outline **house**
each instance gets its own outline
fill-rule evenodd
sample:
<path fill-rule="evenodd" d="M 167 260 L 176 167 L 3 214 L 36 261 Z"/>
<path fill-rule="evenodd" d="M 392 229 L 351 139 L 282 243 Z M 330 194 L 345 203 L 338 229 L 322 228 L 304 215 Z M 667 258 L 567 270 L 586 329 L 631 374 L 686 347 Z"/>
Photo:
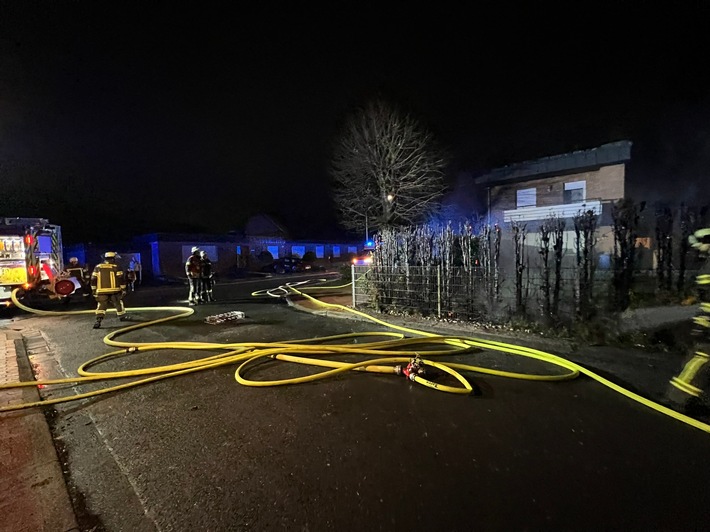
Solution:
<path fill-rule="evenodd" d="M 289 256 L 304 257 L 307 252 L 312 252 L 317 259 L 331 259 L 337 262 L 352 254 L 356 254 L 362 250 L 362 245 L 351 242 L 323 242 L 292 240 L 288 230 L 276 220 L 265 214 L 258 214 L 250 218 L 245 226 L 244 237 L 253 256 L 258 257 L 264 252 L 268 252 L 273 259 Z"/>
<path fill-rule="evenodd" d="M 155 233 L 135 237 L 128 247 L 139 252 L 143 265 L 143 273 L 146 278 L 184 278 L 184 265 L 194 245 L 206 251 L 212 262 L 215 274 L 224 278 L 245 275 L 248 270 L 258 270 L 273 259 L 289 256 L 302 257 L 308 252 L 312 252 L 316 258 L 325 260 L 330 258 L 335 262 L 341 261 L 361 251 L 363 245 L 345 241 L 340 242 L 296 241 L 290 239 L 289 233 L 284 227 L 269 216 L 260 214 L 249 219 L 243 233 L 234 231 L 225 235 L 197 234 Z"/>
<path fill-rule="evenodd" d="M 250 218 L 243 231 L 232 231 L 226 234 L 210 234 L 152 233 L 136 236 L 130 242 L 93 244 L 79 244 L 65 248 L 65 261 L 72 256 L 77 256 L 81 262 L 92 266 L 102 261 L 102 254 L 109 249 L 117 251 L 121 258 L 119 263 L 127 268 L 130 260 L 134 259 L 141 263 L 142 277 L 146 279 L 184 279 L 184 266 L 193 246 L 197 246 L 206 252 L 213 264 L 214 273 L 222 278 L 241 277 L 249 271 L 258 271 L 272 260 L 288 256 L 303 258 L 309 251 L 318 261 L 341 262 L 362 251 L 364 245 L 345 240 L 335 241 L 293 241 L 285 228 L 269 216 L 260 214 Z"/>
<path fill-rule="evenodd" d="M 258 214 L 249 218 L 244 229 L 244 238 L 254 256 L 259 257 L 262 253 L 267 252 L 275 259 L 288 254 L 285 249 L 286 243 L 289 239 L 289 231 L 272 217 L 265 214 Z"/>
<path fill-rule="evenodd" d="M 549 217 L 554 216 L 568 220 L 564 247 L 573 250 L 574 234 L 572 220 L 577 214 L 592 210 L 598 217 L 598 239 L 597 250 L 602 257 L 602 263 L 606 263 L 613 246 L 611 209 L 614 202 L 626 196 L 628 185 L 627 166 L 631 159 L 632 142 L 624 140 L 596 147 L 514 164 L 493 170 L 476 178 L 474 182 L 485 190 L 489 224 L 506 225 L 514 221 L 525 223 L 529 233 L 537 230 L 540 223 Z"/>
<path fill-rule="evenodd" d="M 142 260 L 143 275 L 148 278 L 163 278 L 172 279 L 185 277 L 184 266 L 193 246 L 197 246 L 206 252 L 213 264 L 214 274 L 221 276 L 228 276 L 237 268 L 239 257 L 249 254 L 249 247 L 232 235 L 160 233 L 151 233 L 135 237 L 129 247 L 138 251 Z"/>

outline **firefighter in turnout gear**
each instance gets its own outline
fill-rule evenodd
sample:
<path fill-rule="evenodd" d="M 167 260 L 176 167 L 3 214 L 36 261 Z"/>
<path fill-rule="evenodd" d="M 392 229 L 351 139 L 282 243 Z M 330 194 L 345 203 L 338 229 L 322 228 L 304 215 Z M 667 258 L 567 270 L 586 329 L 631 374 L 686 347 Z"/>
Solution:
<path fill-rule="evenodd" d="M 667 396 L 671 403 L 685 411 L 689 411 L 703 403 L 708 401 L 710 392 L 710 228 L 704 228 L 695 232 L 689 239 L 691 245 L 705 261 L 696 277 L 697 292 L 700 302 L 697 315 L 693 318 L 694 326 L 692 331 L 693 339 L 693 351 L 686 359 L 682 372 L 671 379 Z"/>
<path fill-rule="evenodd" d="M 81 287 L 83 297 L 90 297 L 90 289 L 88 276 L 88 268 L 84 265 L 80 264 L 77 257 L 71 257 L 68 264 L 66 265 L 64 270 L 69 277 L 74 277 L 79 283 Z"/>
<path fill-rule="evenodd" d="M 212 263 L 208 257 L 206 251 L 202 250 L 200 253 L 200 262 L 201 298 L 202 302 L 214 301 L 213 292 L 213 270 Z"/>
<path fill-rule="evenodd" d="M 187 276 L 189 285 L 188 305 L 195 305 L 201 302 L 201 278 L 201 260 L 199 247 L 193 246 L 191 252 L 192 254 L 189 256 L 185 264 L 185 272 Z"/>
<path fill-rule="evenodd" d="M 122 299 L 126 293 L 126 281 L 123 270 L 116 264 L 117 254 L 111 251 L 104 254 L 105 261 L 94 268 L 91 278 L 91 285 L 93 294 L 98 303 L 96 311 L 96 321 L 93 327 L 99 329 L 104 318 L 110 301 L 116 309 L 117 316 L 121 322 L 127 320 L 126 311 Z"/>

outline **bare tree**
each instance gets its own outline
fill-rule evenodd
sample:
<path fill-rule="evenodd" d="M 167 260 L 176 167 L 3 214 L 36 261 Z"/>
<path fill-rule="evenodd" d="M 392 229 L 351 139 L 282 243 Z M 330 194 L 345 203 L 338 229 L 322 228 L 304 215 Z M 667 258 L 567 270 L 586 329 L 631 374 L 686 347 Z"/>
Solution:
<path fill-rule="evenodd" d="M 501 283 L 500 266 L 500 252 L 502 237 L 501 229 L 497 224 L 491 227 L 488 223 L 481 226 L 479 237 L 480 247 L 480 261 L 484 283 L 484 290 L 490 311 L 499 300 L 500 294 Z"/>
<path fill-rule="evenodd" d="M 513 220 L 511 227 L 513 238 L 515 265 L 515 292 L 516 314 L 525 315 L 525 306 L 527 302 L 523 295 L 524 293 L 524 288 L 523 273 L 527 266 L 526 248 L 525 243 L 527 232 L 527 225 Z"/>
<path fill-rule="evenodd" d="M 614 295 L 612 309 L 622 311 L 627 309 L 631 302 L 631 291 L 634 280 L 634 270 L 637 250 L 636 243 L 640 219 L 640 213 L 645 209 L 645 201 L 638 205 L 629 198 L 622 198 L 612 205 L 612 212 L 614 243 L 614 250 L 612 259 L 613 271 L 613 285 Z"/>
<path fill-rule="evenodd" d="M 576 283 L 575 290 L 576 294 L 577 316 L 583 320 L 591 317 L 593 313 L 593 297 L 595 261 L 595 250 L 597 242 L 597 226 L 598 218 L 592 209 L 579 213 L 573 217 L 575 234 L 576 268 Z"/>
<path fill-rule="evenodd" d="M 565 252 L 564 243 L 564 234 L 566 223 L 565 218 L 556 217 L 553 224 L 552 231 L 552 246 L 555 263 L 554 267 L 555 279 L 553 287 L 551 312 L 554 317 L 559 317 L 559 312 L 561 295 L 562 279 L 562 263 Z"/>
<path fill-rule="evenodd" d="M 661 289 L 670 290 L 672 285 L 673 265 L 672 266 L 673 244 L 673 229 L 674 215 L 670 206 L 659 204 L 656 209 L 656 240 L 657 262 L 657 271 L 658 287 Z"/>
<path fill-rule="evenodd" d="M 542 305 L 543 317 L 548 324 L 554 322 L 558 317 L 559 304 L 561 285 L 561 268 L 564 251 L 563 243 L 565 219 L 554 215 L 545 219 L 538 229 L 539 239 L 538 251 L 541 261 L 542 283 L 540 289 L 542 293 Z M 552 258 L 555 262 L 551 265 L 550 252 L 552 252 Z M 552 280 L 552 274 L 554 270 L 554 284 Z"/>
<path fill-rule="evenodd" d="M 679 264 L 677 283 L 677 290 L 680 296 L 685 296 L 685 279 L 687 254 L 690 249 L 689 237 L 692 233 L 692 228 L 695 215 L 694 211 L 690 209 L 684 202 L 681 202 L 679 215 L 680 235 L 679 250 L 678 254 Z"/>
<path fill-rule="evenodd" d="M 444 152 L 436 144 L 432 135 L 421 126 L 413 117 L 379 99 L 360 109 L 347 119 L 342 130 L 336 139 L 331 166 L 331 173 L 334 179 L 334 199 L 339 212 L 342 225 L 348 229 L 358 230 L 396 225 L 415 224 L 425 221 L 426 216 L 438 208 L 438 201 L 444 192 L 444 170 L 446 163 Z"/>

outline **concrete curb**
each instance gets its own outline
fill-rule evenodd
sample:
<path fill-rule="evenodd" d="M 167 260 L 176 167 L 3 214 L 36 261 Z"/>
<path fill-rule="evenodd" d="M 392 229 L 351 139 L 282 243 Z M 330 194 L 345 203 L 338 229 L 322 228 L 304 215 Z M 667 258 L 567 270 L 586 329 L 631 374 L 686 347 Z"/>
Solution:
<path fill-rule="evenodd" d="M 61 466 L 44 413 L 36 409 L 1 414 L 0 419 L 0 452 L 3 474 L 0 480 L 0 513 L 4 516 L 0 528 L 4 531 L 78 531 L 79 529 Z M 25 381 L 35 379 L 21 333 L 14 331 L 0 332 L 0 358 L 7 369 L 0 381 L 7 382 Z M 7 404 L 31 402 L 41 400 L 36 386 L 0 392 L 0 402 Z M 11 371 L 14 363 L 15 371 Z"/>

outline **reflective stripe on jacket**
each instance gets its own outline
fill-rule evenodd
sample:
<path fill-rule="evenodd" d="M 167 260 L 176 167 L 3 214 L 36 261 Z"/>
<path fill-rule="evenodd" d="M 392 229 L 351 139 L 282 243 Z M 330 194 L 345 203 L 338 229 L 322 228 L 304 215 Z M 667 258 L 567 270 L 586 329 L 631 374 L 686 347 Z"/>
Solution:
<path fill-rule="evenodd" d="M 126 281 L 122 270 L 115 264 L 104 263 L 96 266 L 92 274 L 91 283 L 95 289 L 97 294 L 110 294 L 119 293 L 126 290 Z"/>
<path fill-rule="evenodd" d="M 67 273 L 70 277 L 75 277 L 79 280 L 84 279 L 86 271 L 84 267 L 71 265 L 65 269 Z"/>

